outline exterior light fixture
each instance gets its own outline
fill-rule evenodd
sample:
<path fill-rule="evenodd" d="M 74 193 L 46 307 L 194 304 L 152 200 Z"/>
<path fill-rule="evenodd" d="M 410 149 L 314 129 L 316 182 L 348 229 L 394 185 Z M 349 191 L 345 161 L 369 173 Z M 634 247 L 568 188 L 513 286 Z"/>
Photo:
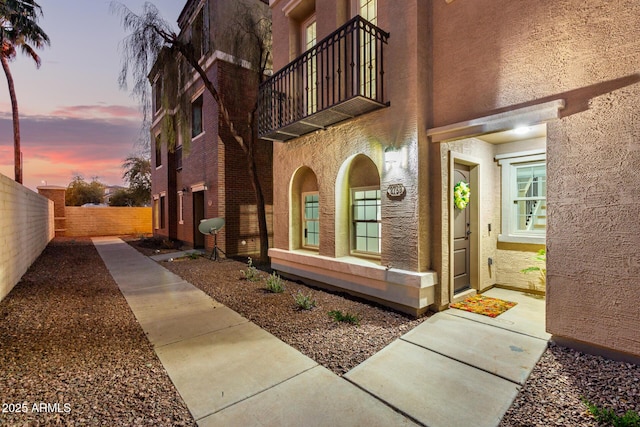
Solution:
<path fill-rule="evenodd" d="M 388 165 L 396 164 L 400 162 L 401 160 L 402 154 L 400 150 L 393 146 L 389 146 L 385 148 L 384 153 L 385 163 Z"/>
<path fill-rule="evenodd" d="M 517 126 L 513 131 L 514 133 L 518 135 L 522 135 L 527 133 L 531 131 L 531 127 L 529 126 Z"/>

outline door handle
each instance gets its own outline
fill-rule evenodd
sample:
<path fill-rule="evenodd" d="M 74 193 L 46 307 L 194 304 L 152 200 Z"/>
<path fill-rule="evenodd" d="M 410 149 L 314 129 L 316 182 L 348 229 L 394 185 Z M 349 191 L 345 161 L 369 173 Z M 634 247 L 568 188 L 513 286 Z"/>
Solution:
<path fill-rule="evenodd" d="M 471 234 L 472 233 L 469 229 L 466 233 L 467 236 Z"/>

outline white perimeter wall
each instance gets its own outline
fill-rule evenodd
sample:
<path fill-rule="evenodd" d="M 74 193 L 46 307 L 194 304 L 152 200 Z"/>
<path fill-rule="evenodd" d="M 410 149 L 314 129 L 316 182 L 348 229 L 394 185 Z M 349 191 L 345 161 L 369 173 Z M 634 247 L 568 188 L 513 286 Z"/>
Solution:
<path fill-rule="evenodd" d="M 0 174 L 0 301 L 4 298 L 18 282 L 22 276 L 41 253 L 54 236 L 54 211 L 53 202 L 21 185 L 9 178 Z"/>

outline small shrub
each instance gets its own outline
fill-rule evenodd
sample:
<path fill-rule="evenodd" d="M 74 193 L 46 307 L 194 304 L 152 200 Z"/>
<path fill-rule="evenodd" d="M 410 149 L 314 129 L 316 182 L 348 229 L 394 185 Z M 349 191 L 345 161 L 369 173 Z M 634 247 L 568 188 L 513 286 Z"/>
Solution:
<path fill-rule="evenodd" d="M 273 272 L 268 278 L 267 276 L 265 288 L 269 291 L 273 293 L 282 293 L 284 290 L 284 285 L 283 281 L 280 276 L 278 276 L 276 272 Z"/>
<path fill-rule="evenodd" d="M 200 254 L 196 252 L 192 252 L 188 254 L 187 253 L 187 257 L 192 260 L 195 260 L 199 258 L 200 256 Z"/>
<path fill-rule="evenodd" d="M 629 409 L 623 416 L 617 415 L 611 408 L 601 408 L 590 402 L 585 397 L 582 400 L 596 420 L 601 424 L 610 425 L 614 427 L 640 427 L 640 414 Z"/>
<path fill-rule="evenodd" d="M 545 290 L 546 284 L 546 266 L 541 267 L 539 266 L 530 266 L 520 271 L 525 274 L 533 272 L 538 272 L 539 276 L 538 278 L 541 288 Z M 546 249 L 540 249 L 534 259 L 537 261 L 546 263 Z"/>
<path fill-rule="evenodd" d="M 300 291 L 298 291 L 298 292 L 294 297 L 295 302 L 298 308 L 302 310 L 310 310 L 316 306 L 316 301 L 311 298 L 311 295 L 305 295 Z"/>
<path fill-rule="evenodd" d="M 344 314 L 339 310 L 333 310 L 328 313 L 330 317 L 334 319 L 335 321 L 340 322 L 351 323 L 349 324 L 359 325 L 359 321 L 360 321 L 357 315 L 348 313 L 344 313 Z"/>
<path fill-rule="evenodd" d="M 252 258 L 248 257 L 247 269 L 245 270 L 241 270 L 241 272 L 245 280 L 253 281 L 257 281 L 260 277 L 259 276 L 258 269 L 253 265 Z"/>

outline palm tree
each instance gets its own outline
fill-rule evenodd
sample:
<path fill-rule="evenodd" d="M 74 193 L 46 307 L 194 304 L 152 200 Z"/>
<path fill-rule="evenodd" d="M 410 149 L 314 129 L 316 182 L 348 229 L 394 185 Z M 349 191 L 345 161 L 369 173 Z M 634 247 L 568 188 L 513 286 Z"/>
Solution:
<path fill-rule="evenodd" d="M 18 105 L 13 79 L 9 65 L 9 60 L 15 58 L 18 47 L 33 59 L 38 67 L 40 66 L 40 59 L 34 49 L 50 44 L 49 36 L 38 26 L 37 21 L 42 12 L 41 7 L 33 0 L 0 0 L 0 30 L 2 46 L 0 52 L 0 60 L 7 80 L 12 108 L 14 140 L 15 181 L 22 184 L 22 167 L 20 147 L 20 135 Z"/>

